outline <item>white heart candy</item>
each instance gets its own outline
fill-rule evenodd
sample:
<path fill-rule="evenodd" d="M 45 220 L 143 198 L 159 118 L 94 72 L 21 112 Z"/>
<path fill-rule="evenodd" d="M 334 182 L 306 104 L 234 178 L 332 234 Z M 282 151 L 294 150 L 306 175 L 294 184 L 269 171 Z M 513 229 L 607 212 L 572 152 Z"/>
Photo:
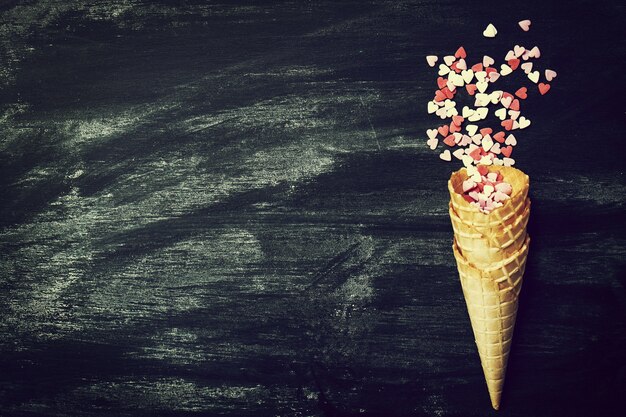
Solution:
<path fill-rule="evenodd" d="M 494 113 L 496 117 L 497 117 L 501 120 L 505 120 L 506 116 L 506 108 L 501 108 L 497 110 Z"/>
<path fill-rule="evenodd" d="M 501 153 L 500 143 L 496 143 L 498 142 L 494 143 L 490 150 L 492 153 L 496 154 L 496 155 Z"/>
<path fill-rule="evenodd" d="M 474 112 L 475 111 L 471 109 L 467 106 L 464 106 L 462 110 L 462 116 L 463 118 L 467 118 L 473 114 Z"/>
<path fill-rule="evenodd" d="M 489 66 L 494 64 L 495 63 L 494 59 L 486 55 L 483 58 L 483 66 L 485 67 L 489 67 Z"/>
<path fill-rule="evenodd" d="M 488 83 L 484 81 L 480 82 L 477 82 L 476 85 L 477 89 L 482 93 L 483 93 L 487 90 L 488 86 Z"/>
<path fill-rule="evenodd" d="M 438 107 L 436 103 L 432 101 L 429 101 L 427 105 L 428 113 L 429 114 L 435 113 L 437 111 Z"/>
<path fill-rule="evenodd" d="M 485 135 L 482 140 L 482 147 L 485 152 L 489 152 L 489 151 L 493 145 L 494 142 L 490 136 L 491 135 Z"/>
<path fill-rule="evenodd" d="M 500 100 L 503 94 L 503 91 L 499 90 L 496 90 L 491 93 L 489 97 L 492 104 L 497 104 Z"/>
<path fill-rule="evenodd" d="M 456 86 L 455 86 L 450 78 L 449 78 L 446 83 L 446 87 L 452 92 L 456 90 Z"/>
<path fill-rule="evenodd" d="M 462 77 L 465 83 L 468 84 L 471 82 L 474 76 L 474 74 L 473 70 L 469 69 L 470 70 L 463 70 L 461 74 Z"/>
<path fill-rule="evenodd" d="M 464 85 L 464 81 L 462 76 L 458 74 L 454 73 L 451 72 L 449 76 L 449 80 L 451 80 L 455 86 L 461 87 Z"/>
<path fill-rule="evenodd" d="M 439 155 L 440 159 L 444 160 L 445 161 L 451 161 L 451 154 L 449 150 L 446 150 Z"/>
<path fill-rule="evenodd" d="M 478 145 L 481 145 L 482 141 L 482 135 L 478 133 L 471 137 L 473 143 L 474 144 L 470 145 L 470 151 L 467 153 L 471 153 L 474 150 L 478 148 L 477 144 Z"/>
<path fill-rule="evenodd" d="M 511 119 L 513 120 L 517 120 L 517 119 L 520 115 L 520 111 L 509 110 L 508 113 Z"/>
<path fill-rule="evenodd" d="M 439 67 L 438 75 L 442 76 L 447 74 L 450 72 L 450 68 L 447 66 L 443 64 L 440 64 Z"/>
<path fill-rule="evenodd" d="M 489 23 L 485 30 L 483 32 L 483 36 L 490 38 L 492 38 L 496 36 L 497 34 L 497 30 L 493 24 Z"/>
<path fill-rule="evenodd" d="M 507 145 L 513 146 L 517 145 L 517 142 L 515 136 L 512 134 L 508 134 L 510 135 L 506 138 L 505 143 Z"/>
<path fill-rule="evenodd" d="M 451 109 L 447 109 L 446 113 L 446 117 L 452 117 L 458 115 L 458 112 L 456 108 L 449 108 Z"/>
<path fill-rule="evenodd" d="M 446 115 L 447 110 L 443 107 L 442 107 L 436 111 L 436 115 L 443 119 L 447 116 Z"/>
<path fill-rule="evenodd" d="M 426 132 L 428 137 L 431 139 L 436 138 L 438 133 L 438 130 L 436 129 L 428 129 Z"/>
<path fill-rule="evenodd" d="M 478 114 L 479 115 L 481 119 L 485 119 L 487 117 L 488 113 L 488 108 L 486 107 L 481 107 L 476 110 L 476 114 Z"/>
<path fill-rule="evenodd" d="M 427 140 L 427 144 L 431 150 L 433 150 L 437 147 L 438 143 L 438 139 L 434 138 L 430 138 L 432 139 Z"/>
<path fill-rule="evenodd" d="M 435 55 L 427 55 L 426 58 L 427 62 L 430 67 L 434 67 L 437 61 L 438 61 L 438 57 Z"/>
<path fill-rule="evenodd" d="M 476 72 L 474 75 L 477 81 L 480 82 L 485 81 L 486 77 L 486 72 L 484 71 L 478 71 L 480 72 Z"/>
<path fill-rule="evenodd" d="M 456 59 L 454 56 L 450 55 L 448 56 L 444 56 L 443 61 L 444 59 L 445 64 L 448 66 L 452 65 Z"/>
<path fill-rule="evenodd" d="M 503 165 L 506 166 L 513 166 L 515 164 L 515 160 L 511 158 L 503 158 Z"/>
<path fill-rule="evenodd" d="M 453 154 L 457 159 L 462 159 L 462 158 L 464 155 L 464 150 L 462 149 L 458 149 L 454 151 Z"/>
<path fill-rule="evenodd" d="M 463 163 L 466 168 L 472 167 L 473 161 L 474 161 L 473 158 L 468 155 L 464 155 L 462 158 Z"/>
<path fill-rule="evenodd" d="M 531 72 L 528 74 L 528 78 L 535 83 L 537 83 L 539 79 L 540 74 L 539 71 L 533 71 L 535 72 Z"/>
<path fill-rule="evenodd" d="M 503 97 L 500 102 L 505 108 L 509 108 L 510 105 L 513 99 L 511 96 L 507 96 L 509 97 Z"/>
<path fill-rule="evenodd" d="M 508 61 L 512 59 L 515 59 L 516 57 L 513 50 L 509 50 L 511 51 L 508 51 L 505 57 L 505 61 Z"/>
<path fill-rule="evenodd" d="M 489 82 L 493 82 L 492 83 L 496 81 L 500 78 L 500 74 L 497 72 L 491 72 L 489 75 Z"/>
<path fill-rule="evenodd" d="M 493 162 L 494 165 L 499 166 L 503 166 L 503 161 L 500 159 L 494 159 Z"/>
<path fill-rule="evenodd" d="M 529 55 L 532 58 L 540 58 L 541 54 L 540 49 L 536 46 L 535 46 L 530 50 Z"/>
<path fill-rule="evenodd" d="M 456 67 L 461 70 L 465 70 L 467 69 L 467 65 L 465 59 L 462 58 L 457 61 Z"/>
<path fill-rule="evenodd" d="M 514 48 L 514 53 L 516 58 L 522 55 L 526 50 L 523 46 L 515 45 Z"/>
<path fill-rule="evenodd" d="M 531 121 L 523 116 L 521 116 L 518 121 L 519 123 L 519 128 L 522 129 L 523 129 L 531 125 Z"/>
<path fill-rule="evenodd" d="M 448 109 L 452 108 L 456 106 L 456 102 L 448 99 L 447 98 L 444 102 L 444 108 Z"/>
<path fill-rule="evenodd" d="M 513 72 L 512 68 L 508 65 L 506 64 L 502 64 L 500 68 L 500 73 L 502 76 L 506 76 L 512 73 Z"/>
<path fill-rule="evenodd" d="M 469 135 L 472 136 L 477 132 L 478 128 L 478 126 L 477 125 L 469 124 L 467 125 L 466 126 L 466 130 Z"/>

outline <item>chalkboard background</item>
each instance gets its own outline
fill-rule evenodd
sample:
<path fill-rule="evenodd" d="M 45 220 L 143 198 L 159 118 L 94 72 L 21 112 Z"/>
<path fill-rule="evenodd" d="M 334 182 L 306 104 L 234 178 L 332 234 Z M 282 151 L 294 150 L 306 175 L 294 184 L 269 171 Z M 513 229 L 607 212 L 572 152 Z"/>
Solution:
<path fill-rule="evenodd" d="M 524 111 L 533 126 L 519 133 L 514 159 L 531 176 L 531 248 L 500 416 L 612 416 L 623 410 L 626 379 L 625 119 L 624 4 L 618 1 L 536 2 L 402 1 L 217 2 L 211 1 L 2 1 L 0 19 L 0 416 L 493 416 L 452 255 L 446 180 L 459 163 L 444 163 L 426 145 L 425 131 L 440 122 L 425 111 L 435 87 L 436 72 L 425 64 L 425 54 L 446 55 L 465 45 L 471 62 L 486 53 L 499 58 L 516 43 L 541 47 L 540 67 L 559 71 L 547 96 L 532 90 Z M 500 30 L 495 40 L 480 35 L 490 21 Z M 515 22 L 531 18 L 531 32 L 523 33 Z"/>

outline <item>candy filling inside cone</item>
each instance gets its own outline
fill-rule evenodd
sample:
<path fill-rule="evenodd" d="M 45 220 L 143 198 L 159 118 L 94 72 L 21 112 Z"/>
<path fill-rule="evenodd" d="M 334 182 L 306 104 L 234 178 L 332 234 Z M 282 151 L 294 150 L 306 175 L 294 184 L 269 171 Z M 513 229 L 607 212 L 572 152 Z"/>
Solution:
<path fill-rule="evenodd" d="M 487 212 L 466 198 L 468 185 L 468 172 L 464 167 L 452 174 L 448 184 L 451 199 L 449 207 L 449 212 L 454 231 L 453 250 L 472 327 L 493 408 L 499 409 L 518 306 L 518 299 L 521 289 L 530 241 L 526 231 L 530 210 L 530 201 L 528 197 L 529 179 L 522 171 L 511 167 L 492 166 L 487 169 L 481 168 L 482 173 L 495 173 L 511 187 L 510 194 L 501 204 Z M 488 175 L 482 175 L 486 180 Z"/>

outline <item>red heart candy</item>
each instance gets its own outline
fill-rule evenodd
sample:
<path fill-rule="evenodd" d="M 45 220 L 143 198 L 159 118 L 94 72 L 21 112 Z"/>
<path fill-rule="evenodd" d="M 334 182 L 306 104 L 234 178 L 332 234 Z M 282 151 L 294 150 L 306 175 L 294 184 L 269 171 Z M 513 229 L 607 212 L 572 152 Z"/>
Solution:
<path fill-rule="evenodd" d="M 502 94 L 502 98 L 506 98 L 510 97 L 512 99 L 514 98 L 513 95 L 507 92 L 503 92 Z"/>
<path fill-rule="evenodd" d="M 491 128 L 483 128 L 479 130 L 482 136 L 490 135 L 493 131 Z"/>
<path fill-rule="evenodd" d="M 508 146 L 501 148 L 501 154 L 502 154 L 507 157 L 511 157 L 510 156 L 512 152 L 513 148 L 512 146 Z"/>
<path fill-rule="evenodd" d="M 526 87 L 522 87 L 516 91 L 515 94 L 515 95 L 521 99 L 526 99 L 527 97 L 527 89 Z"/>
<path fill-rule="evenodd" d="M 470 68 L 476 73 L 477 72 L 483 71 L 483 67 L 482 63 L 478 63 L 474 65 Z"/>
<path fill-rule="evenodd" d="M 463 123 L 464 119 L 463 117 L 459 115 L 456 115 L 452 117 L 453 124 L 457 125 L 455 126 L 459 126 Z"/>
<path fill-rule="evenodd" d="M 450 69 L 454 70 L 456 72 L 458 70 L 459 70 L 457 66 L 457 62 L 459 61 L 455 61 L 450 67 Z"/>
<path fill-rule="evenodd" d="M 520 103 L 518 99 L 514 99 L 509 107 L 510 110 L 519 111 L 520 107 Z"/>
<path fill-rule="evenodd" d="M 487 175 L 488 171 L 488 169 L 487 167 L 483 165 L 479 165 L 477 168 L 478 171 L 481 176 L 483 176 Z"/>
<path fill-rule="evenodd" d="M 438 132 L 444 137 L 446 137 L 447 136 L 449 132 L 449 128 L 447 125 L 443 125 L 438 128 Z"/>
<path fill-rule="evenodd" d="M 466 52 L 463 46 L 460 46 L 457 50 L 454 55 L 457 58 L 466 58 Z"/>
<path fill-rule="evenodd" d="M 520 60 L 516 58 L 515 58 L 507 61 L 507 63 L 512 70 L 515 70 L 520 64 Z"/>
<path fill-rule="evenodd" d="M 436 90 L 435 93 L 435 98 L 434 100 L 438 102 L 443 101 L 446 99 L 446 95 L 440 90 Z"/>
<path fill-rule="evenodd" d="M 550 89 L 551 88 L 550 84 L 545 83 L 539 83 L 538 85 L 539 93 L 540 91 L 541 95 L 545 95 Z"/>
<path fill-rule="evenodd" d="M 445 144 L 451 147 L 453 147 L 455 144 L 455 139 L 454 135 L 450 134 L 452 135 L 448 135 L 443 141 Z"/>
<path fill-rule="evenodd" d="M 475 151 L 470 152 L 469 156 L 471 157 L 475 160 L 480 160 L 481 158 L 481 154 L 482 148 L 477 148 L 473 150 Z"/>
<path fill-rule="evenodd" d="M 496 69 L 492 67 L 487 67 L 485 71 L 486 71 L 487 77 L 489 77 L 490 73 L 494 72 L 498 72 L 497 71 Z"/>
<path fill-rule="evenodd" d="M 474 95 L 477 89 L 476 85 L 474 84 L 467 84 L 465 87 L 469 95 L 472 96 Z"/>
<path fill-rule="evenodd" d="M 513 120 L 511 119 L 507 119 L 503 121 L 502 120 L 501 125 L 508 131 L 510 131 L 512 129 L 513 125 Z"/>
<path fill-rule="evenodd" d="M 500 143 L 504 143 L 505 141 L 505 132 L 501 131 L 493 135 L 492 136 L 493 139 Z"/>
<path fill-rule="evenodd" d="M 460 132 L 461 131 L 461 127 L 457 125 L 453 124 L 455 123 L 450 123 L 449 130 L 452 133 L 456 132 Z"/>
<path fill-rule="evenodd" d="M 438 77 L 437 82 L 438 87 L 439 89 L 444 88 L 447 84 L 447 79 L 442 77 Z"/>

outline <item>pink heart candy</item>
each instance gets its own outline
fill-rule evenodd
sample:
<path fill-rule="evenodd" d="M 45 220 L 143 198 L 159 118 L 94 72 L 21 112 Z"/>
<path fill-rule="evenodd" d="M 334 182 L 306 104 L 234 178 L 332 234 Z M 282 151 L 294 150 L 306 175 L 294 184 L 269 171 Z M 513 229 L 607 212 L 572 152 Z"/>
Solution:
<path fill-rule="evenodd" d="M 522 30 L 526 32 L 529 31 L 531 23 L 532 22 L 528 19 L 518 22 L 518 24 Z"/>
<path fill-rule="evenodd" d="M 547 69 L 545 71 L 545 77 L 548 82 L 553 81 L 551 80 L 557 76 L 557 72 L 553 70 Z"/>

